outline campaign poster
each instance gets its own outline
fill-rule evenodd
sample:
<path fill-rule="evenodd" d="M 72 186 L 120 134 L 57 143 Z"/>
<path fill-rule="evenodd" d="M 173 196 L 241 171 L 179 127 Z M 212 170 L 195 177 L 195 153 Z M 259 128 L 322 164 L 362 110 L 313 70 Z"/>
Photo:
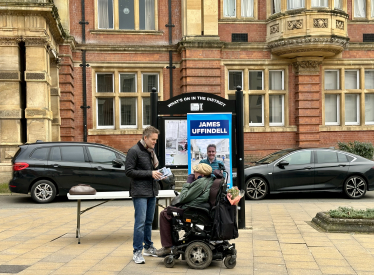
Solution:
<path fill-rule="evenodd" d="M 210 113 L 208 114 L 187 114 L 187 129 L 189 145 L 188 148 L 188 166 L 189 174 L 192 173 L 192 166 L 198 164 L 203 159 L 209 158 L 208 157 L 207 147 L 213 143 L 216 147 L 216 159 L 224 163 L 228 176 L 228 181 L 227 183 L 230 189 L 232 186 L 232 156 L 231 152 L 232 144 L 231 135 L 232 127 L 232 113 Z"/>

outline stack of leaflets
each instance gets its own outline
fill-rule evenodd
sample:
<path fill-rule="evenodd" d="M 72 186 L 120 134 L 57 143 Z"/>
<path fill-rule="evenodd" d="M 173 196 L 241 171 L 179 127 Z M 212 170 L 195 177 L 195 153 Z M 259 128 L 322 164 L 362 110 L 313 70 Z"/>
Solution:
<path fill-rule="evenodd" d="M 162 167 L 164 168 L 162 168 L 158 170 L 163 176 L 161 179 L 163 179 L 171 175 L 172 175 L 172 173 L 170 169 L 171 168 Z"/>

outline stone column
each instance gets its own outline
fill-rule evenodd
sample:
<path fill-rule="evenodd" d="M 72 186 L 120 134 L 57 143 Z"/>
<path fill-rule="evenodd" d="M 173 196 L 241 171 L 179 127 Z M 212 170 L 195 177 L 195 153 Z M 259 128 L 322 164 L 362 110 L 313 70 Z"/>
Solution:
<path fill-rule="evenodd" d="M 21 100 L 20 77 L 20 62 L 19 45 L 20 39 L 14 38 L 6 38 L 2 37 L 0 40 L 0 177 L 3 182 L 5 182 L 10 179 L 12 168 L 10 164 L 12 158 L 18 149 L 18 146 L 22 143 L 21 132 L 21 121 L 22 115 Z"/>
<path fill-rule="evenodd" d="M 60 134 L 61 119 L 60 114 L 60 99 L 59 76 L 60 60 L 61 59 L 58 58 L 51 60 L 51 69 L 50 67 L 51 75 L 51 86 L 50 90 L 51 104 L 51 109 L 53 114 L 52 127 L 52 141 L 61 141 Z"/>
<path fill-rule="evenodd" d="M 52 139 L 52 127 L 51 123 L 53 116 L 51 109 L 50 94 L 50 86 L 51 82 L 50 73 L 50 62 L 49 53 L 47 48 L 48 42 L 46 38 L 41 37 L 39 38 L 25 38 L 26 52 L 26 69 L 25 73 L 26 89 L 26 104 L 25 116 L 27 120 L 27 142 L 36 142 L 36 140 L 51 141 Z"/>
<path fill-rule="evenodd" d="M 319 126 L 321 123 L 321 115 L 320 111 L 321 101 L 321 89 L 320 66 L 322 63 L 323 57 L 298 57 L 293 60 L 293 64 L 295 71 L 295 81 L 296 117 L 296 124 L 298 128 L 297 133 L 297 144 L 301 147 L 319 147 L 320 135 Z"/>

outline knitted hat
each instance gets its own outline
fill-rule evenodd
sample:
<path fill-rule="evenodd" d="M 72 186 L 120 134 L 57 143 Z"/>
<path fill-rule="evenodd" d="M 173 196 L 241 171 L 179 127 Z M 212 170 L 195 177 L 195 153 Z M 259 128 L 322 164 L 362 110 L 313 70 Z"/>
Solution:
<path fill-rule="evenodd" d="M 212 171 L 212 169 L 210 165 L 202 163 L 198 164 L 192 167 L 192 169 L 196 172 L 197 172 L 206 176 L 211 175 Z"/>

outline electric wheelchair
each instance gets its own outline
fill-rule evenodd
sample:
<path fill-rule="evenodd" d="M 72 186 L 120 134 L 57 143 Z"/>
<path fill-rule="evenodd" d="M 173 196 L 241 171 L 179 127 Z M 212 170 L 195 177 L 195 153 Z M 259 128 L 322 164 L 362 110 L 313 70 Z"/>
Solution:
<path fill-rule="evenodd" d="M 227 192 L 226 179 L 223 178 L 223 172 L 216 169 L 213 173 L 216 177 L 210 190 L 209 197 L 209 202 L 200 205 L 187 208 L 183 210 L 180 208 L 174 207 L 168 208 L 172 217 L 172 238 L 174 246 L 170 254 L 164 258 L 164 265 L 169 268 L 174 267 L 176 259 L 182 256 L 182 260 L 185 260 L 191 268 L 198 269 L 203 269 L 209 266 L 213 260 L 218 261 L 224 261 L 224 265 L 230 269 L 235 268 L 237 253 L 234 243 L 230 244 L 227 239 L 227 237 L 217 236 L 217 225 L 219 226 L 220 220 L 217 220 L 216 210 L 219 203 L 224 203 L 232 209 L 229 218 L 236 229 L 236 234 L 233 234 L 234 238 L 238 237 L 236 221 L 236 206 L 229 206 L 226 196 Z"/>

